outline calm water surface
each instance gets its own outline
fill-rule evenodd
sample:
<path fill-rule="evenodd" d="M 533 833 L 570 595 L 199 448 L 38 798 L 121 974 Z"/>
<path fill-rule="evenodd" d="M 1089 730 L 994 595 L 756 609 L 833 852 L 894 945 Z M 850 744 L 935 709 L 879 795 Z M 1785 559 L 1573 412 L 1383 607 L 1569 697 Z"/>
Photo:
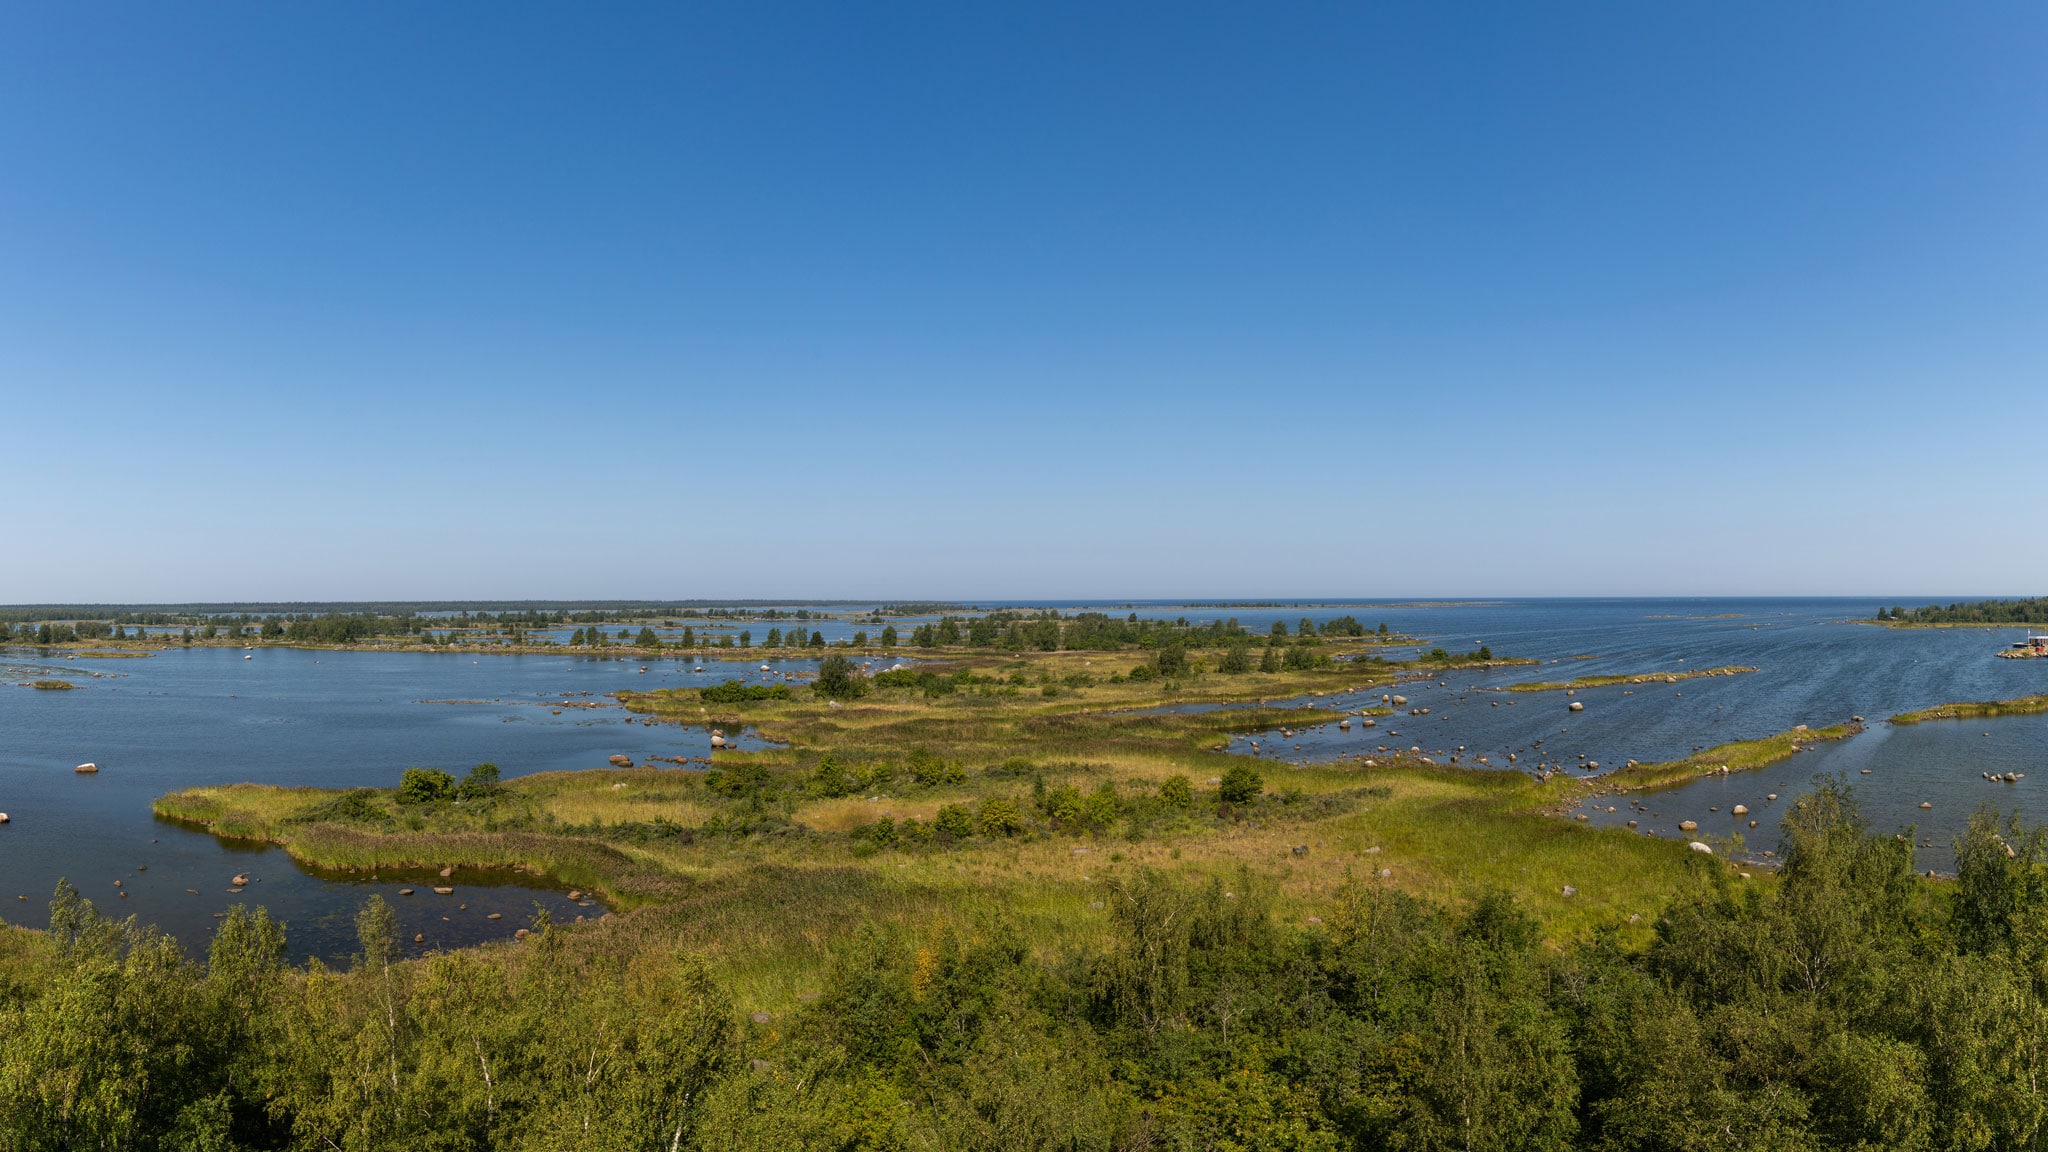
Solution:
<path fill-rule="evenodd" d="M 0 829 L 0 918 L 39 927 L 47 921 L 47 901 L 60 877 L 67 877 L 106 912 L 137 915 L 195 946 L 209 938 L 217 914 L 233 903 L 262 904 L 287 923 L 294 954 L 339 958 L 353 947 L 352 915 L 366 896 L 380 892 L 398 908 L 406 940 L 424 934 L 420 948 L 453 946 L 507 935 L 530 919 L 538 902 L 559 922 L 604 911 L 523 875 L 457 874 L 452 897 L 431 896 L 431 876 L 323 877 L 297 866 L 281 849 L 226 841 L 153 818 L 149 803 L 161 793 L 197 785 L 240 781 L 324 787 L 391 786 L 408 766 L 438 767 L 460 775 L 476 762 L 495 761 L 505 775 L 606 766 L 609 755 L 699 757 L 710 753 L 706 729 L 635 721 L 609 697 L 616 691 L 814 672 L 812 661 L 725 663 L 539 656 L 319 652 L 275 649 L 173 649 L 142 659 L 64 659 L 62 654 L 13 649 L 0 654 L 0 806 L 13 820 Z M 40 691 L 16 684 L 57 677 L 83 686 L 75 691 Z M 253 881 L 243 893 L 230 893 L 230 878 L 246 871 Z M 751 734 L 728 734 L 745 748 L 761 746 Z M 97 762 L 97 775 L 76 774 L 75 764 Z M 400 900 L 401 886 L 426 894 Z"/>

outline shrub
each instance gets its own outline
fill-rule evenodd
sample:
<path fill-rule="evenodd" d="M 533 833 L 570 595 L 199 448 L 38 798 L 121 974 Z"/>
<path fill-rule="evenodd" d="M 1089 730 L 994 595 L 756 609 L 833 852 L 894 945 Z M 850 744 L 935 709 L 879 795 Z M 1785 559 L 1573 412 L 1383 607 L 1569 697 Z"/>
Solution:
<path fill-rule="evenodd" d="M 1188 807 L 1192 802 L 1192 790 L 1189 778 L 1185 775 L 1177 774 L 1166 779 L 1159 788 L 1160 799 L 1166 804 L 1177 807 Z"/>
<path fill-rule="evenodd" d="M 817 765 L 810 783 L 811 791 L 818 796 L 836 798 L 853 794 L 862 788 L 863 782 L 856 774 L 841 767 L 833 756 L 828 755 Z"/>
<path fill-rule="evenodd" d="M 1083 802 L 1083 820 L 1092 828 L 1102 829 L 1114 824 L 1123 811 L 1122 801 L 1113 782 L 1105 781 Z"/>
<path fill-rule="evenodd" d="M 967 838 L 974 834 L 974 822 L 967 808 L 960 804 L 943 805 L 934 816 L 931 827 L 944 843 Z"/>
<path fill-rule="evenodd" d="M 1082 795 L 1078 789 L 1069 784 L 1057 788 L 1043 791 L 1036 797 L 1036 805 L 1041 814 L 1060 828 L 1067 829 L 1078 828 L 1084 819 L 1084 803 Z"/>
<path fill-rule="evenodd" d="M 791 698 L 790 687 L 785 684 L 763 685 L 756 684 L 750 685 L 737 680 L 728 680 L 716 685 L 709 686 L 700 690 L 700 697 L 703 702 L 727 704 L 767 700 L 786 700 Z"/>
<path fill-rule="evenodd" d="M 451 799 L 455 793 L 456 781 L 449 773 L 436 769 L 414 767 L 406 769 L 401 778 L 397 799 L 400 804 L 412 805 L 433 803 Z"/>
<path fill-rule="evenodd" d="M 1257 771 L 1246 765 L 1238 765 L 1230 768 L 1222 775 L 1219 788 L 1219 797 L 1225 804 L 1240 805 L 1256 800 L 1263 793 L 1263 779 Z"/>
<path fill-rule="evenodd" d="M 1021 757 L 1011 757 L 998 764 L 985 768 L 984 775 L 991 777 L 1028 778 L 1036 774 L 1036 767 L 1031 760 Z"/>
<path fill-rule="evenodd" d="M 992 837 L 1013 835 L 1023 830 L 1025 826 L 1022 816 L 1014 802 L 1001 798 L 991 798 L 982 804 L 979 816 L 979 828 L 983 835 Z"/>
<path fill-rule="evenodd" d="M 857 836 L 878 846 L 892 846 L 898 841 L 898 830 L 893 818 L 885 816 L 875 822 L 857 831 Z"/>
<path fill-rule="evenodd" d="M 912 751 L 908 761 L 908 770 L 915 783 L 925 786 L 954 785 L 965 781 L 965 771 L 957 765 L 942 760 L 927 750 L 919 748 Z"/>
<path fill-rule="evenodd" d="M 1315 649 L 1314 641 L 1305 638 L 1286 648 L 1284 666 L 1289 670 L 1307 670 L 1328 662 L 1326 657 L 1322 657 Z"/>
<path fill-rule="evenodd" d="M 705 773 L 704 782 L 707 787 L 723 796 L 738 797 L 758 791 L 769 782 L 770 775 L 763 765 L 749 763 L 736 765 L 729 769 L 711 769 Z"/>
<path fill-rule="evenodd" d="M 378 804 L 376 790 L 368 788 L 351 789 L 316 805 L 297 818 L 297 822 L 384 822 L 390 818 Z"/>
<path fill-rule="evenodd" d="M 866 694 L 868 679 L 859 672 L 851 660 L 843 654 L 831 653 L 820 660 L 817 677 L 812 686 L 814 693 L 820 696 L 837 699 L 855 699 Z"/>
<path fill-rule="evenodd" d="M 1149 682 L 1158 678 L 1158 672 L 1152 665 L 1146 664 L 1135 668 L 1128 674 L 1127 679 L 1133 682 Z"/>
<path fill-rule="evenodd" d="M 1232 643 L 1225 651 L 1219 665 L 1219 671 L 1228 674 L 1241 674 L 1250 672 L 1253 666 L 1249 653 L 1249 646 L 1246 642 Z"/>
<path fill-rule="evenodd" d="M 459 799 L 466 800 L 482 799 L 496 793 L 500 786 L 500 771 L 496 763 L 486 762 L 474 766 L 456 788 L 456 794 Z"/>

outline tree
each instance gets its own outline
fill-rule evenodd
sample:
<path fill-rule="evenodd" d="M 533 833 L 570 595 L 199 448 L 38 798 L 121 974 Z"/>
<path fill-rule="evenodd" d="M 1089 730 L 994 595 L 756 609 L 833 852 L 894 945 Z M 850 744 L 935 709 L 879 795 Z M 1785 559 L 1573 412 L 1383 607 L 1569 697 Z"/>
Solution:
<path fill-rule="evenodd" d="M 1231 805 L 1244 805 L 1257 799 L 1263 792 L 1263 781 L 1259 772 L 1247 765 L 1235 765 L 1225 771 L 1220 780 L 1219 797 L 1223 803 Z"/>
<path fill-rule="evenodd" d="M 1160 649 L 1156 659 L 1157 668 L 1161 676 L 1171 678 L 1183 675 L 1187 670 L 1187 661 L 1185 645 L 1176 638 Z"/>
<path fill-rule="evenodd" d="M 1276 673 L 1282 670 L 1281 649 L 1268 645 L 1263 650 L 1258 669 L 1262 673 Z"/>
<path fill-rule="evenodd" d="M 405 770 L 402 776 L 397 797 L 398 803 L 405 805 L 429 804 L 453 798 L 456 784 L 454 777 L 445 771 L 429 768 L 412 767 Z"/>
<path fill-rule="evenodd" d="M 892 648 L 898 645 L 898 633 L 893 625 L 887 625 L 880 632 L 880 646 L 884 648 Z"/>
<path fill-rule="evenodd" d="M 656 649 L 660 647 L 661 642 L 658 636 L 650 626 L 643 626 L 637 637 L 636 642 L 641 648 Z"/>
<path fill-rule="evenodd" d="M 783 637 L 780 627 L 771 627 L 767 634 L 765 646 L 771 648 L 778 648 L 782 646 Z"/>
<path fill-rule="evenodd" d="M 1226 649 L 1219 665 L 1220 671 L 1227 674 L 1241 674 L 1250 672 L 1253 666 L 1249 653 L 1249 644 L 1241 641 L 1231 643 Z"/>
<path fill-rule="evenodd" d="M 813 691 L 820 696 L 835 699 L 854 699 L 864 695 L 869 685 L 868 678 L 861 674 L 850 659 L 842 654 L 835 652 L 820 659 L 817 677 L 813 684 Z"/>
<path fill-rule="evenodd" d="M 457 786 L 456 794 L 459 799 L 468 800 L 482 799 L 496 793 L 499 789 L 500 771 L 496 763 L 484 762 L 474 766 Z"/>

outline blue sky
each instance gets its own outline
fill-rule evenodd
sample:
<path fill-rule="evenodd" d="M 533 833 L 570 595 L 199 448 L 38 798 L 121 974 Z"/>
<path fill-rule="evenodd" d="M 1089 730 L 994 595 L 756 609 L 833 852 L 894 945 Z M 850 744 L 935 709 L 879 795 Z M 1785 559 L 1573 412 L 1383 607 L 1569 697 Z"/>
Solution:
<path fill-rule="evenodd" d="M 18 5 L 0 15 L 0 473 L 7 487 L 0 601 L 509 596 L 1063 596 L 2038 593 L 2048 559 L 2041 423 L 2048 379 L 2048 99 L 2038 67 L 2048 8 L 2028 4 L 1028 5 L 432 5 Z"/>

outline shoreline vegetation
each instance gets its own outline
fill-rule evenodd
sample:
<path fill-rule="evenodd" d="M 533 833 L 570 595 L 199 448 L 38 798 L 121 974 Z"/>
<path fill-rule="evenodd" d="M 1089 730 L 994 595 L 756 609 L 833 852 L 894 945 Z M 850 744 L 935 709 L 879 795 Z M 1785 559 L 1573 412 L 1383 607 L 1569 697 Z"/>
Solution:
<path fill-rule="evenodd" d="M 1676 683 L 1696 678 L 1728 676 L 1757 672 L 1757 668 L 1746 666 L 1726 666 L 1709 669 L 1635 674 L 1606 675 L 1576 678 L 1568 681 L 1548 681 L 1506 685 L 1502 690 L 1513 692 L 1535 692 L 1584 689 L 1610 686 Z"/>
<path fill-rule="evenodd" d="M 1894 715 L 1888 721 L 1896 725 L 1911 725 L 1932 721 L 1988 718 L 2036 714 L 2048 711 L 2048 693 L 2000 701 L 1956 702 Z"/>

